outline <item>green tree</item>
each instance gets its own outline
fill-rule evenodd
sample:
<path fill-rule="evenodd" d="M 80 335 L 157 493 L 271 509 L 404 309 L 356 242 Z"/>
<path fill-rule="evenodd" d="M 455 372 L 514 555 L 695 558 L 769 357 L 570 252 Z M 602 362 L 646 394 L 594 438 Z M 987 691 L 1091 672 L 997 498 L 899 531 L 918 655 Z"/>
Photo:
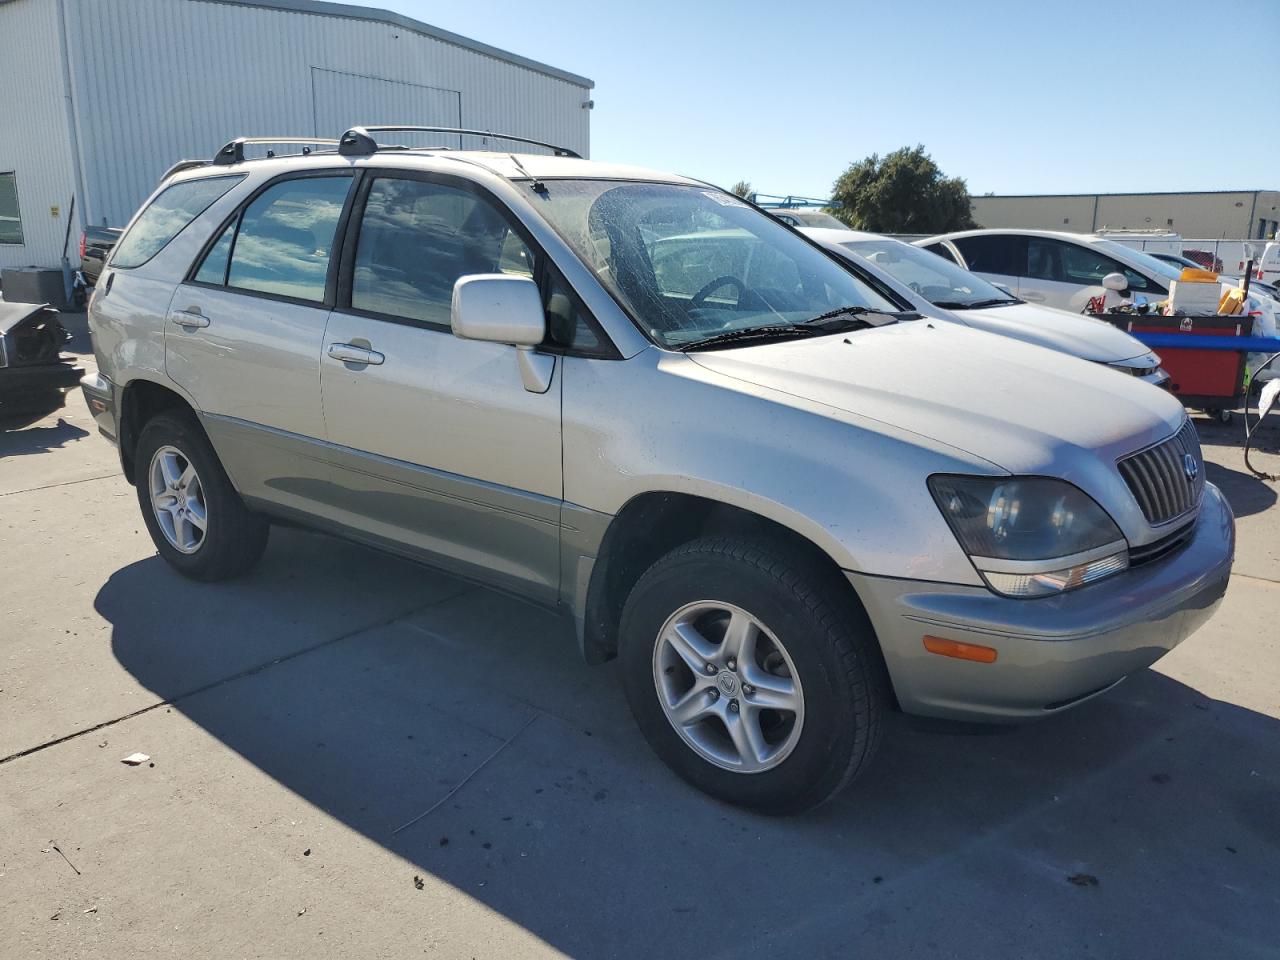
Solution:
<path fill-rule="evenodd" d="M 739 181 L 730 188 L 730 192 L 737 196 L 745 199 L 749 197 L 753 194 L 754 190 L 751 183 L 744 180 Z"/>
<path fill-rule="evenodd" d="M 852 164 L 835 182 L 832 193 L 835 204 L 830 212 L 854 229 L 888 233 L 915 233 L 930 234 L 974 227 L 966 182 L 960 177 L 945 177 L 921 144 L 913 148 L 903 147 L 881 158 L 875 154 Z"/>

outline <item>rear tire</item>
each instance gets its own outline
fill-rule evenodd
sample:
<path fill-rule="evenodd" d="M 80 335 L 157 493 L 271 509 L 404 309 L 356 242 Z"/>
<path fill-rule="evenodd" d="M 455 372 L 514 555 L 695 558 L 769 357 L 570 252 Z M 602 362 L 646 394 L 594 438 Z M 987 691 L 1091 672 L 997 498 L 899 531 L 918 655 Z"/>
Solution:
<path fill-rule="evenodd" d="M 625 690 L 636 721 L 655 752 L 679 775 L 698 788 L 722 800 L 770 814 L 795 814 L 827 801 L 853 780 L 869 763 L 879 743 L 888 696 L 884 669 L 872 628 L 862 608 L 834 572 L 799 551 L 765 541 L 707 537 L 678 547 L 657 561 L 638 581 L 625 605 L 620 628 L 620 658 Z M 740 663 L 733 651 L 746 651 Z"/>
<path fill-rule="evenodd" d="M 142 430 L 134 453 L 135 486 L 146 525 L 160 556 L 181 574 L 195 580 L 210 581 L 229 579 L 249 571 L 262 556 L 269 534 L 269 524 L 247 508 L 232 485 L 205 434 L 192 417 L 167 411 L 152 418 Z"/>

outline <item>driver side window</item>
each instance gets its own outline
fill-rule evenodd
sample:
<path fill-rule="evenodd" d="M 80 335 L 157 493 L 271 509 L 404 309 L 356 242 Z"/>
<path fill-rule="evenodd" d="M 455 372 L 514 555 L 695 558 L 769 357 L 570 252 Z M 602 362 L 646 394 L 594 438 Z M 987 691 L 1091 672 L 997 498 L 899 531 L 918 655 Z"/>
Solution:
<path fill-rule="evenodd" d="M 374 180 L 368 192 L 358 235 L 351 291 L 351 307 L 357 310 L 450 327 L 453 285 L 460 276 L 479 273 L 505 273 L 532 278 L 535 266 L 533 253 L 495 206 L 482 196 L 460 188 L 426 181 L 383 177 Z"/>

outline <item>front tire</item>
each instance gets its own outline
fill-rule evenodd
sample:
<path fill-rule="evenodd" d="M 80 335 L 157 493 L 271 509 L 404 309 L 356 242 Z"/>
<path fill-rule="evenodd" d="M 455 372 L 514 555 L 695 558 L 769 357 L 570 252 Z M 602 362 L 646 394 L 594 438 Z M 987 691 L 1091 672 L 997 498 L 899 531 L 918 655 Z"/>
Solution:
<path fill-rule="evenodd" d="M 255 565 L 265 549 L 270 527 L 262 518 L 249 511 L 233 487 L 205 434 L 189 416 L 164 412 L 151 419 L 142 430 L 134 454 L 135 486 L 146 525 L 159 554 L 177 571 L 192 579 L 214 582 L 243 574 Z"/>
<path fill-rule="evenodd" d="M 796 813 L 821 804 L 839 792 L 869 764 L 880 739 L 888 688 L 874 634 L 864 611 L 832 571 L 801 552 L 767 542 L 708 537 L 680 546 L 656 562 L 638 581 L 624 607 L 619 638 L 623 683 L 633 713 L 650 746 L 675 772 L 700 789 L 724 801 L 773 814 Z"/>

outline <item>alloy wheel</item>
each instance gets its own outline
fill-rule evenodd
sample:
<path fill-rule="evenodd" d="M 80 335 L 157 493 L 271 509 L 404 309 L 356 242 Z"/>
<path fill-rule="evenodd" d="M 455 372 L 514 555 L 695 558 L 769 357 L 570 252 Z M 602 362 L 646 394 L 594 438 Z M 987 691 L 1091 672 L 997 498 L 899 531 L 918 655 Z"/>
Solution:
<path fill-rule="evenodd" d="M 208 522 L 207 507 L 200 478 L 189 458 L 174 446 L 166 445 L 157 449 L 152 458 L 148 472 L 150 497 L 155 516 L 161 530 L 169 544 L 184 554 L 194 554 L 204 542 Z"/>
<path fill-rule="evenodd" d="M 804 694 L 792 659 L 780 641 L 754 615 L 728 602 L 706 600 L 684 605 L 665 622 L 656 640 L 653 659 L 653 675 L 659 702 L 676 732 L 702 758 L 723 769 L 744 773 L 759 773 L 777 766 L 791 753 L 799 739 L 804 719 Z"/>

